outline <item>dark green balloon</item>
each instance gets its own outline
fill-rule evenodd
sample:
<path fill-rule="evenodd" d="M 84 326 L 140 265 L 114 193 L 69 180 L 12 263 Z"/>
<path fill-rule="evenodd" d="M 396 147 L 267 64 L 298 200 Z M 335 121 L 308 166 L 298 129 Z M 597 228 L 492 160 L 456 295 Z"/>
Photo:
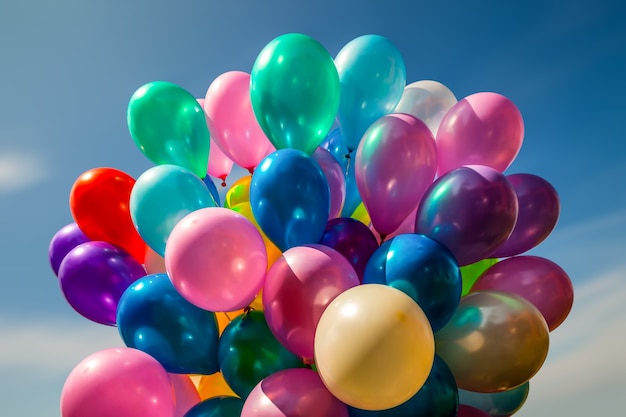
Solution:
<path fill-rule="evenodd" d="M 224 330 L 219 341 L 218 354 L 218 359 L 223 377 L 234 392 L 241 397 L 245 399 L 255 386 L 264 378 L 283 369 L 304 367 L 303 361 L 283 347 L 274 336 L 268 326 L 263 311 L 250 311 L 234 319 Z"/>
<path fill-rule="evenodd" d="M 234 397 L 221 396 L 205 400 L 197 404 L 188 411 L 183 417 L 240 417 L 244 404 L 244 400 Z"/>

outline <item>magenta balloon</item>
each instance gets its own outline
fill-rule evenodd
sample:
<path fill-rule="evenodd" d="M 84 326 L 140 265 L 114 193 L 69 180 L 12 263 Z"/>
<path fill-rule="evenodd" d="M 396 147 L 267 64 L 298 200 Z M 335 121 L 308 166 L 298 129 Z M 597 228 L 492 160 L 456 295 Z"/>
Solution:
<path fill-rule="evenodd" d="M 371 125 L 365 133 L 358 146 L 355 161 L 355 177 L 358 190 L 376 231 L 383 237 L 395 231 L 418 204 L 424 192 L 433 181 L 436 171 L 436 145 L 430 129 L 420 120 L 408 114 L 390 114 L 380 118 Z"/>
<path fill-rule="evenodd" d="M 474 407 L 464 404 L 460 404 L 457 412 L 456 417 L 492 417 L 489 413 Z"/>
<path fill-rule="evenodd" d="M 339 217 L 343 208 L 346 192 L 346 188 L 345 175 L 341 166 L 335 158 L 326 148 L 318 147 L 315 151 L 312 156 L 319 164 L 327 180 L 330 191 L 330 212 L 329 219 L 331 219 Z"/>
<path fill-rule="evenodd" d="M 246 399 L 240 417 L 348 417 L 348 407 L 329 392 L 316 372 L 309 369 L 297 368 L 279 371 L 259 382 Z"/>
<path fill-rule="evenodd" d="M 466 165 L 486 165 L 502 172 L 512 163 L 521 148 L 524 135 L 524 125 L 521 113 L 512 101 L 502 95 L 491 92 L 481 92 L 467 96 L 454 105 L 446 114 L 442 120 L 438 129 L 436 139 L 438 154 L 438 172 L 440 176 L 451 170 Z"/>
<path fill-rule="evenodd" d="M 568 274 L 557 264 L 545 258 L 534 256 L 517 256 L 502 260 L 486 270 L 473 285 L 469 292 L 474 292 L 482 290 L 497 290 L 511 293 L 521 296 L 534 305 L 544 317 L 550 331 L 554 330 L 565 320 L 572 308 L 574 295 L 573 286 Z"/>
<path fill-rule="evenodd" d="M 175 417 L 174 392 L 167 372 L 155 358 L 139 350 L 130 348 L 112 348 L 96 352 L 82 360 L 69 374 L 62 389 L 60 404 L 62 417 L 109 417 L 113 416 L 136 417 Z"/>
<path fill-rule="evenodd" d="M 494 169 L 486 166 L 467 166 L 453 170 L 438 178 L 426 192 L 417 211 L 415 232 L 429 236 L 448 247 L 453 253 L 460 266 L 468 265 L 488 257 L 508 238 L 514 228 L 518 211 L 518 204 L 514 189 L 506 177 Z"/>
<path fill-rule="evenodd" d="M 314 338 L 317 324 L 326 307 L 338 295 L 349 288 L 359 285 L 359 278 L 349 261 L 338 251 L 321 244 L 304 245 L 288 249 L 274 263 L 268 272 L 263 289 L 262 298 L 265 315 L 268 325 L 279 342 L 294 354 L 312 362 L 314 355 Z"/>
<path fill-rule="evenodd" d="M 560 212 L 560 203 L 558 194 L 554 187 L 544 179 L 538 176 L 530 174 L 513 174 L 507 176 L 517 195 L 519 210 L 518 217 L 512 233 L 509 237 L 496 251 L 492 256 L 501 258 L 521 254 L 533 248 L 547 238 L 557 224 Z"/>
<path fill-rule="evenodd" d="M 170 234 L 165 251 L 165 264 L 167 272 L 174 286 L 184 298 L 196 306 L 211 311 L 232 311 L 246 307 L 253 301 L 263 284 L 267 268 L 267 255 L 263 239 L 255 226 L 244 216 L 232 210 L 219 207 L 210 207 L 192 212 L 179 221 Z"/>
<path fill-rule="evenodd" d="M 77 224 L 74 222 L 63 227 L 55 233 L 49 244 L 48 253 L 50 264 L 57 277 L 60 265 L 65 256 L 74 248 L 80 244 L 91 241 L 80 229 Z"/>

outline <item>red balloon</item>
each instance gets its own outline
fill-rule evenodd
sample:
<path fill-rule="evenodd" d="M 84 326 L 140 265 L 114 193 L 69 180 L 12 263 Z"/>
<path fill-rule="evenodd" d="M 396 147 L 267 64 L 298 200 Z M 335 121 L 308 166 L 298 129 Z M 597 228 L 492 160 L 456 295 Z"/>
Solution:
<path fill-rule="evenodd" d="M 147 246 L 136 230 L 131 217 L 129 207 L 130 195 L 136 180 L 124 172 L 111 168 L 95 168 L 82 173 L 74 183 L 70 193 L 70 210 L 75 222 L 87 237 L 95 241 L 103 241 L 118 246 L 134 257 L 138 261 L 143 263 Z"/>
<path fill-rule="evenodd" d="M 460 404 L 456 416 L 459 417 L 490 417 L 490 414 L 489 414 L 484 411 L 468 405 L 464 404 Z"/>

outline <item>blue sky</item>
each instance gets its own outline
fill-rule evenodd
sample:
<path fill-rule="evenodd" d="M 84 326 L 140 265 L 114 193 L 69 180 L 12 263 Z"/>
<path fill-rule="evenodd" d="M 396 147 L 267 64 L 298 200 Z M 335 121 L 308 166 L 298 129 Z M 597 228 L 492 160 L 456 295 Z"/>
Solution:
<path fill-rule="evenodd" d="M 126 107 L 133 92 L 148 81 L 163 80 L 174 82 L 201 98 L 213 79 L 228 70 L 250 71 L 258 53 L 274 37 L 291 32 L 305 33 L 320 41 L 334 57 L 348 41 L 370 32 L 388 37 L 404 55 L 408 82 L 429 79 L 444 83 L 459 99 L 475 92 L 494 91 L 509 97 L 523 113 L 526 131 L 522 150 L 507 173 L 529 172 L 545 178 L 559 191 L 562 214 L 554 232 L 531 253 L 551 259 L 566 270 L 575 284 L 575 307 L 565 323 L 552 333 L 549 358 L 530 385 L 530 397 L 517 416 L 610 415 L 623 407 L 620 400 L 626 387 L 626 364 L 620 351 L 626 343 L 626 311 L 622 307 L 626 299 L 626 192 L 626 138 L 624 131 L 626 84 L 626 4 L 620 1 L 596 0 L 503 2 L 493 0 L 424 2 L 412 0 L 358 1 L 151 0 L 94 2 L 74 0 L 18 0 L 0 3 L 0 258 L 2 267 L 0 299 L 0 380 L 0 414 L 16 416 L 57 416 L 60 391 L 67 374 L 83 357 L 103 348 L 122 345 L 116 330 L 87 321 L 73 311 L 63 298 L 47 258 L 48 243 L 57 230 L 72 221 L 68 205 L 69 191 L 77 176 L 90 168 L 110 166 L 136 177 L 152 165 L 135 146 L 126 127 Z"/>

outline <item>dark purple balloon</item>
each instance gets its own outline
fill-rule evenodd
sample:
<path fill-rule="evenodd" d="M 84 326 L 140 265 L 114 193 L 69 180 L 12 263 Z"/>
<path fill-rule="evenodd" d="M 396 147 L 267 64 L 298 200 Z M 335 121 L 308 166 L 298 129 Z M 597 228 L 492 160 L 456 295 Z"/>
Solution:
<path fill-rule="evenodd" d="M 379 246 L 376 237 L 366 225 L 359 221 L 352 218 L 341 217 L 330 220 L 327 225 L 319 243 L 323 244 L 336 250 L 349 260 L 359 277 L 359 281 L 362 282 L 366 265 L 371 256 Z"/>
<path fill-rule="evenodd" d="M 71 250 L 80 244 L 91 241 L 79 228 L 77 224 L 74 222 L 63 227 L 54 235 L 49 244 L 48 253 L 50 264 L 56 276 L 58 276 L 59 268 L 62 261 Z"/>
<path fill-rule="evenodd" d="M 427 190 L 417 211 L 415 232 L 426 235 L 442 243 L 451 250 L 460 266 L 468 265 L 488 257 L 508 238 L 514 228 L 518 212 L 518 201 L 513 187 L 506 177 L 498 171 L 486 166 L 472 165 L 455 169 L 438 178 Z"/>
<path fill-rule="evenodd" d="M 73 249 L 66 255 L 59 268 L 59 278 L 61 289 L 68 303 L 81 315 L 95 322 L 106 325 L 116 326 L 116 315 L 118 302 L 125 290 L 136 280 L 146 275 L 144 267 L 130 255 L 123 250 L 111 244 L 100 241 L 93 241 L 80 244 Z"/>
<path fill-rule="evenodd" d="M 556 225 L 560 212 L 560 201 L 556 190 L 549 182 L 538 176 L 531 174 L 513 174 L 507 176 L 517 195 L 519 210 L 518 217 L 513 232 L 509 237 L 496 251 L 492 256 L 500 258 L 514 256 L 525 252 L 533 248 L 547 238 Z"/>

